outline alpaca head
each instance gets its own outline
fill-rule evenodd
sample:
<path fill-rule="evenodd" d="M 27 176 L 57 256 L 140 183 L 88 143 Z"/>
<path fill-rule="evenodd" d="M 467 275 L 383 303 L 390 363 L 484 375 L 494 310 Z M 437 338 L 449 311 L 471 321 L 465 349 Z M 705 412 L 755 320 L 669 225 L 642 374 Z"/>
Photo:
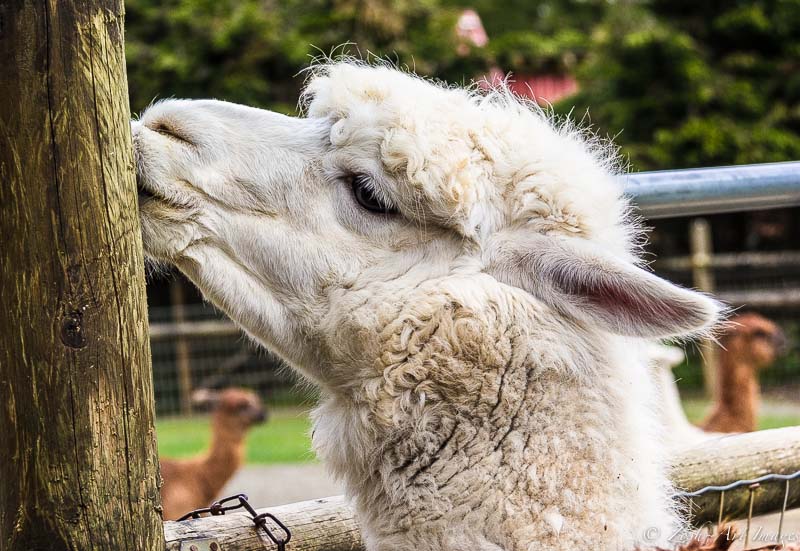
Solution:
<path fill-rule="evenodd" d="M 720 343 L 726 352 L 723 353 L 732 355 L 735 359 L 745 363 L 755 369 L 762 369 L 771 365 L 785 350 L 787 344 L 785 335 L 777 324 L 754 312 L 747 312 L 731 318 L 728 330 L 720 339 Z"/>
<path fill-rule="evenodd" d="M 225 425 L 226 429 L 238 434 L 243 433 L 254 425 L 260 424 L 266 421 L 267 413 L 259 397 L 250 390 L 238 388 L 228 388 L 219 391 L 206 389 L 199 389 L 193 392 L 192 397 L 193 404 L 198 407 L 209 408 L 213 411 L 216 420 Z"/>
<path fill-rule="evenodd" d="M 303 96 L 305 116 L 297 118 L 224 102 L 169 100 L 151 106 L 133 126 L 144 243 L 148 257 L 176 264 L 207 296 L 257 339 L 324 386 L 346 380 L 384 351 L 369 347 L 369 336 L 383 331 L 404 305 L 423 303 L 455 277 L 463 279 L 448 292 L 459 300 L 480 303 L 482 294 L 500 295 L 513 288 L 566 321 L 620 335 L 650 337 L 685 335 L 706 330 L 715 320 L 719 306 L 708 298 L 670 284 L 642 268 L 637 256 L 639 232 L 613 175 L 614 159 L 608 148 L 569 125 L 556 123 L 541 112 L 501 91 L 485 95 L 432 83 L 390 68 L 338 63 L 314 69 Z M 380 304 L 357 318 L 348 314 L 378 293 Z M 452 299 L 438 302 L 445 312 Z"/>

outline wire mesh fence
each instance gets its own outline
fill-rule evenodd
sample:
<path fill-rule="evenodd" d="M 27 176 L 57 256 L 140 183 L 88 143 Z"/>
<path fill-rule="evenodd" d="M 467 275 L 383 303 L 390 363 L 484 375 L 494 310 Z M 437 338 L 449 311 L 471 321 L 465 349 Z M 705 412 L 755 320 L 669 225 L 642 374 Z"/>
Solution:
<path fill-rule="evenodd" d="M 191 413 L 193 408 L 191 397 L 193 391 L 200 388 L 217 389 L 234 386 L 249 388 L 256 391 L 266 403 L 273 405 L 292 404 L 313 400 L 314 394 L 306 385 L 298 384 L 297 377 L 274 356 L 255 344 L 221 313 L 207 304 L 182 305 L 181 320 L 176 320 L 174 307 L 156 307 L 150 309 L 151 339 L 155 396 L 157 411 L 160 416 Z"/>
<path fill-rule="evenodd" d="M 771 366 L 759 372 L 759 381 L 764 390 L 791 400 L 800 399 L 800 254 L 800 229 L 795 220 L 799 213 L 798 208 L 774 211 L 774 219 L 765 218 L 764 213 L 710 216 L 703 220 L 709 232 L 707 250 L 698 250 L 692 245 L 693 219 L 659 221 L 653 233 L 655 239 L 653 267 L 658 274 L 683 286 L 699 288 L 710 292 L 734 309 L 734 313 L 749 311 L 757 312 L 778 324 L 786 336 L 787 347 Z M 689 364 L 676 370 L 682 390 L 700 390 L 704 385 L 698 349 L 689 347 Z"/>

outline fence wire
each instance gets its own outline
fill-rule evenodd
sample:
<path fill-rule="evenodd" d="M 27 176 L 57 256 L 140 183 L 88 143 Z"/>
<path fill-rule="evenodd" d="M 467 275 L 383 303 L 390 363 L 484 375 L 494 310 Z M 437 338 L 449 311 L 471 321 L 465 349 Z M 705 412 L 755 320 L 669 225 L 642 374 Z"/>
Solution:
<path fill-rule="evenodd" d="M 264 401 L 273 405 L 303 403 L 314 397 L 310 391 L 295 384 L 297 379 L 278 359 L 253 343 L 231 322 L 211 306 L 204 304 L 184 305 L 181 322 L 176 322 L 173 307 L 151 308 L 150 315 L 154 386 L 157 411 L 160 416 L 191 413 L 191 395 L 193 390 L 200 388 L 218 389 L 234 386 L 254 389 Z"/>
<path fill-rule="evenodd" d="M 766 484 L 782 483 L 784 488 L 778 528 L 775 543 L 783 543 L 783 532 L 785 516 L 789 506 L 791 483 L 796 480 L 800 479 L 800 471 L 789 474 L 783 474 L 771 473 L 757 478 L 745 480 L 739 480 L 723 486 L 708 486 L 693 492 L 679 492 L 675 497 L 680 500 L 686 500 L 694 526 L 703 525 L 708 527 L 710 534 L 716 526 L 717 530 L 725 523 L 732 520 L 739 520 L 735 510 L 729 512 L 730 517 L 725 515 L 726 501 L 726 496 L 742 488 L 747 488 L 746 509 L 746 524 L 744 540 L 744 546 L 746 550 L 750 542 L 751 529 L 758 492 Z M 713 494 L 719 495 L 716 507 L 715 524 L 703 520 L 710 516 L 712 507 L 708 502 L 701 510 L 696 499 L 709 496 Z"/>

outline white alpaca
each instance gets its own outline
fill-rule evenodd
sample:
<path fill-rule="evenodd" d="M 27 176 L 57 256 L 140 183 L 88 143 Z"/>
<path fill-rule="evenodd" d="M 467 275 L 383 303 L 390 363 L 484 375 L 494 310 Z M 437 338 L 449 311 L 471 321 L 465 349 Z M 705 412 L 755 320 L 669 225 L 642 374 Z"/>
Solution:
<path fill-rule="evenodd" d="M 678 347 L 652 343 L 648 350 L 648 356 L 654 373 L 656 392 L 656 405 L 660 413 L 664 429 L 664 441 L 669 451 L 676 451 L 697 445 L 712 438 L 723 435 L 719 433 L 709 433 L 690 423 L 683 409 L 672 369 L 685 360 L 685 353 Z"/>
<path fill-rule="evenodd" d="M 323 400 L 314 415 L 316 450 L 353 496 L 369 551 L 485 550 L 626 549 L 640 543 L 662 543 L 679 523 L 662 466 L 643 339 L 695 333 L 712 325 L 719 309 L 709 298 L 673 286 L 639 267 L 636 246 L 640 231 L 628 216 L 628 205 L 611 173 L 613 159 L 592 141 L 499 91 L 487 96 L 437 85 L 389 68 L 342 63 L 316 68 L 305 92 L 307 115 L 301 119 L 218 101 L 166 101 L 151 107 L 133 127 L 142 200 L 140 207 L 147 254 L 175 264 L 215 303 L 253 336 L 322 387 Z"/>

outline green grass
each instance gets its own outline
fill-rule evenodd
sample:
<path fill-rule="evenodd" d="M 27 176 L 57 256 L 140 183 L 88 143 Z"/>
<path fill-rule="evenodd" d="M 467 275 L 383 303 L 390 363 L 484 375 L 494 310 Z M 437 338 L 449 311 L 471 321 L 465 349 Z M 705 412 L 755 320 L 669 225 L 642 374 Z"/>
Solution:
<path fill-rule="evenodd" d="M 800 425 L 800 408 L 777 407 L 767 402 L 762 405 L 759 417 L 758 426 L 759 430 L 791 426 Z M 687 417 L 691 422 L 696 423 L 704 419 L 710 410 L 710 403 L 707 399 L 701 398 L 691 397 L 682 399 L 683 406 L 686 413 Z"/>
<path fill-rule="evenodd" d="M 315 456 L 311 450 L 310 439 L 310 423 L 307 411 L 297 408 L 277 408 L 270 410 L 270 418 L 265 424 L 254 427 L 248 434 L 247 445 L 246 462 L 266 464 L 273 463 L 293 463 L 315 461 Z M 166 418 L 156 422 L 159 454 L 163 457 L 177 458 L 190 457 L 206 449 L 210 439 L 210 428 L 209 419 L 205 416 L 196 416 L 188 418 Z"/>
<path fill-rule="evenodd" d="M 269 464 L 274 463 L 294 463 L 315 461 L 315 457 L 310 446 L 310 424 L 307 409 L 282 407 L 270 409 L 270 418 L 266 424 L 258 426 L 251 430 L 248 436 L 246 462 L 251 463 Z M 209 419 L 203 415 L 189 418 L 166 418 L 157 422 L 159 454 L 164 457 L 180 458 L 193 456 L 208 447 L 210 435 Z M 763 405 L 759 423 L 759 429 L 777 428 L 785 426 L 800 425 L 800 406 L 785 407 L 767 402 Z M 708 400 L 691 396 L 682 401 L 689 421 L 696 422 L 704 418 L 709 408 Z"/>

